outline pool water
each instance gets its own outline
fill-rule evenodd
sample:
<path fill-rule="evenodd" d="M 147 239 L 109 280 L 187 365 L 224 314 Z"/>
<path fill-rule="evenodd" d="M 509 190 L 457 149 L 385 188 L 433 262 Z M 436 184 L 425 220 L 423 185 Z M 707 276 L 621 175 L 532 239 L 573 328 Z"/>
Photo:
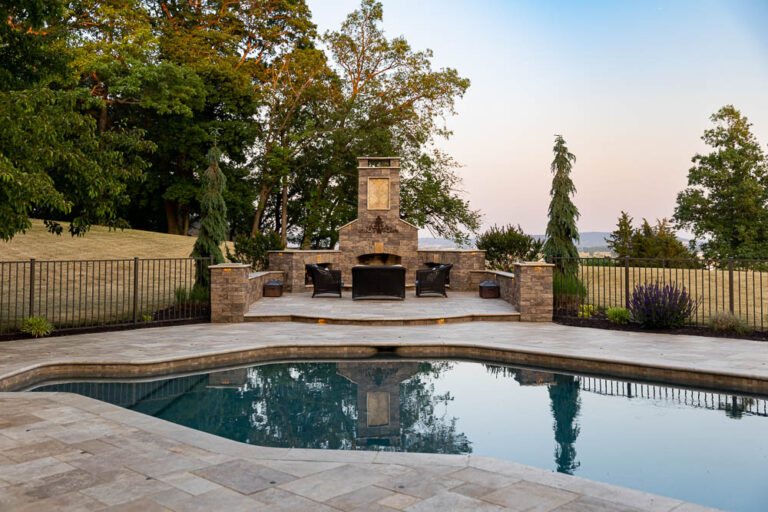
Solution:
<path fill-rule="evenodd" d="M 367 449 L 481 455 L 495 457 L 728 510 L 768 511 L 768 404 L 765 399 L 468 362 L 434 361 L 367 360 L 338 362 L 301 362 L 273 364 L 146 382 L 78 382 L 41 386 L 36 391 L 67 391 L 83 394 L 196 429 L 238 441 L 265 446 L 337 449 Z"/>

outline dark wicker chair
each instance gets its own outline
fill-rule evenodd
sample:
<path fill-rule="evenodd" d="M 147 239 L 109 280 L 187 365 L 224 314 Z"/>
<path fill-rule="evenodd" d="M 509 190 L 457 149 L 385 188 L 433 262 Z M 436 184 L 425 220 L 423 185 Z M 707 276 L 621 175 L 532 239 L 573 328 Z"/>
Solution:
<path fill-rule="evenodd" d="M 305 267 L 307 272 L 311 275 L 313 284 L 314 284 L 312 297 L 321 296 L 337 296 L 341 298 L 343 282 L 341 279 L 341 270 L 331 270 L 316 264 L 307 264 Z"/>
<path fill-rule="evenodd" d="M 445 286 L 452 264 L 447 264 L 436 266 L 429 269 L 419 269 L 416 273 L 416 297 L 427 296 L 440 296 L 447 297 Z"/>
<path fill-rule="evenodd" d="M 436 262 L 426 262 L 425 265 L 431 269 L 434 268 L 438 268 L 442 266 L 449 265 L 449 268 L 445 278 L 445 283 L 446 285 L 450 285 L 450 268 L 452 268 L 453 264 L 440 263 Z"/>
<path fill-rule="evenodd" d="M 390 266 L 359 265 L 352 268 L 353 288 L 353 299 L 396 299 L 401 300 L 405 298 L 405 277 L 406 271 L 405 267 L 398 265 Z"/>

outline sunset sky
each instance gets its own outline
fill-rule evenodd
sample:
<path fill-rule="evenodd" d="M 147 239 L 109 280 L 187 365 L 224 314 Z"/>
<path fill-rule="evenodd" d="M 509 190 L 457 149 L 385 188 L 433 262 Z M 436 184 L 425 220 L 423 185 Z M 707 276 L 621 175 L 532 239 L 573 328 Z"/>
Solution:
<path fill-rule="evenodd" d="M 711 114 L 724 104 L 732 103 L 751 119 L 755 133 L 765 146 L 768 139 L 768 0 L 617 1 L 384 0 L 384 28 L 388 37 L 405 36 L 415 50 L 432 48 L 436 67 L 453 67 L 473 82 L 467 94 L 458 104 L 458 115 L 448 120 L 455 136 L 439 144 L 465 166 L 460 170 L 467 199 L 484 213 L 484 225 L 518 223 L 529 233 L 544 233 L 549 197 L 551 149 L 554 134 L 562 134 L 577 157 L 573 176 L 578 192 L 574 200 L 581 212 L 580 231 L 611 231 L 622 208 L 638 219 L 672 216 L 676 194 L 684 187 L 692 154 L 705 149 L 700 138 Z M 346 14 L 359 6 L 359 0 L 307 0 L 321 32 L 339 27 Z"/>

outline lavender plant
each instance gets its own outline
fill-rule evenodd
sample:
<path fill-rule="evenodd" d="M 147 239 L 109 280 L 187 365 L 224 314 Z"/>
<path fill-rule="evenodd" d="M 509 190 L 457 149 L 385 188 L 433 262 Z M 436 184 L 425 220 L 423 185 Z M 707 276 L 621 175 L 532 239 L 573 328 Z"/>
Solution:
<path fill-rule="evenodd" d="M 680 288 L 675 284 L 666 284 L 662 286 L 658 282 L 645 285 L 637 285 L 632 294 L 628 309 L 635 321 L 639 322 L 643 328 L 675 328 L 683 326 L 688 319 L 693 315 L 697 304 L 684 287 Z"/>

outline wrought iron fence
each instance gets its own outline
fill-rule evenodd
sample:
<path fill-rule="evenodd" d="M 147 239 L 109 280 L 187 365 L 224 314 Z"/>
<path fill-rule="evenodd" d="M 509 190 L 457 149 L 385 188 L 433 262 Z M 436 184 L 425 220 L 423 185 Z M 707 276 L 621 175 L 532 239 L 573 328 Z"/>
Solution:
<path fill-rule="evenodd" d="M 768 260 L 662 259 L 628 258 L 559 258 L 553 261 L 557 267 L 569 269 L 578 280 L 571 279 L 556 271 L 554 282 L 554 313 L 556 317 L 569 317 L 578 315 L 583 305 L 593 305 L 597 310 L 615 307 L 627 307 L 636 285 L 655 283 L 664 284 L 675 284 L 686 289 L 696 301 L 696 308 L 690 320 L 692 325 L 707 325 L 716 313 L 729 312 L 740 318 L 745 324 L 757 330 L 768 330 L 768 292 Z"/>
<path fill-rule="evenodd" d="M 7 337 L 18 333 L 26 319 L 30 317 L 44 317 L 57 331 L 91 329 L 103 327 L 127 327 L 187 320 L 209 320 L 210 306 L 207 290 L 194 285 L 201 272 L 209 272 L 210 258 L 164 258 L 146 259 L 134 258 L 111 260 L 50 260 L 0 261 L 0 336 Z"/>

